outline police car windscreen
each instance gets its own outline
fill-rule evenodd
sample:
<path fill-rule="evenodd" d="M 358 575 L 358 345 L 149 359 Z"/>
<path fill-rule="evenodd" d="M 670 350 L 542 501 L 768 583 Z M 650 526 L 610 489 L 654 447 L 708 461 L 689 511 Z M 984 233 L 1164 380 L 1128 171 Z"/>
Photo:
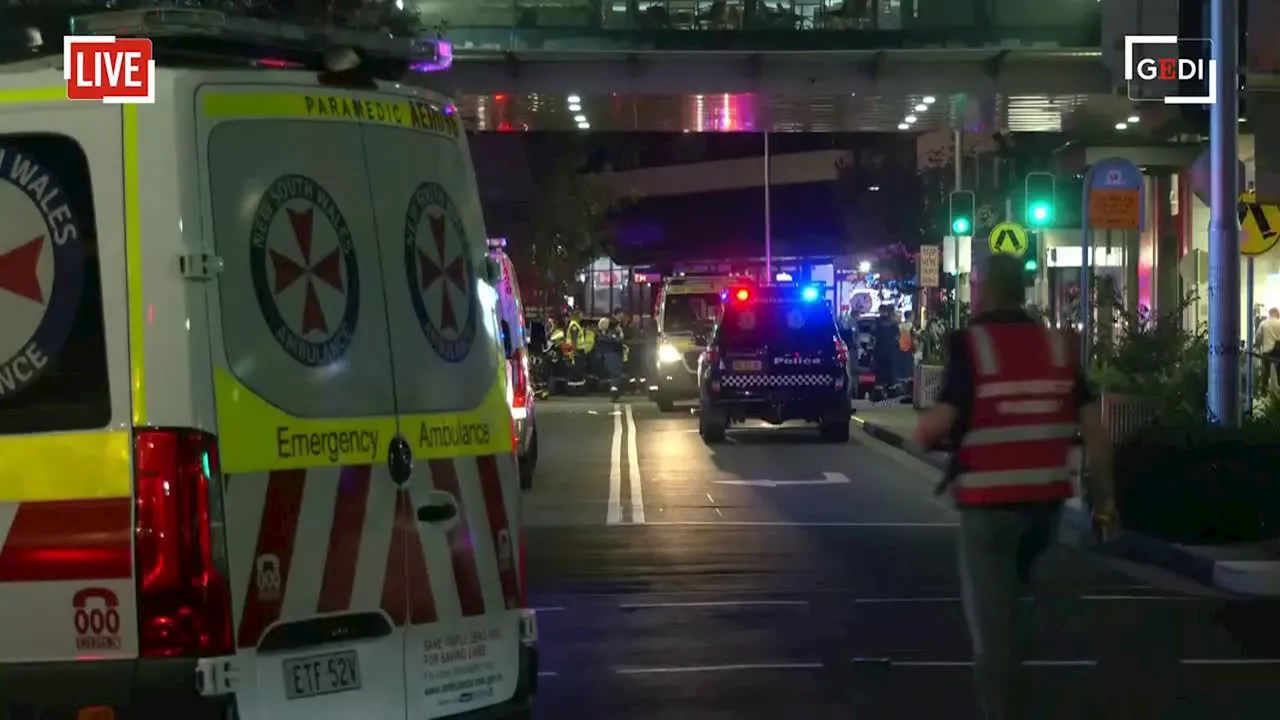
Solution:
<path fill-rule="evenodd" d="M 720 331 L 720 343 L 727 349 L 740 348 L 744 349 L 766 345 L 775 350 L 781 348 L 797 350 L 825 350 L 834 348 L 833 340 L 837 332 L 833 317 L 823 302 L 770 302 L 766 300 L 742 304 L 730 303 L 726 308 Z"/>
<path fill-rule="evenodd" d="M 0 134 L 0 317 L 0 435 L 105 427 L 110 422 L 111 414 L 96 230 L 88 165 L 80 146 L 68 137 L 50 134 Z M 119 329 L 127 327 L 123 289 L 118 291 Z M 109 251 L 123 257 L 124 246 Z M 123 276 L 112 284 L 123 288 Z"/>
<path fill-rule="evenodd" d="M 668 294 L 665 301 L 663 330 L 667 333 L 686 333 L 709 329 L 714 322 L 721 303 L 721 294 L 717 293 L 679 294 Z"/>

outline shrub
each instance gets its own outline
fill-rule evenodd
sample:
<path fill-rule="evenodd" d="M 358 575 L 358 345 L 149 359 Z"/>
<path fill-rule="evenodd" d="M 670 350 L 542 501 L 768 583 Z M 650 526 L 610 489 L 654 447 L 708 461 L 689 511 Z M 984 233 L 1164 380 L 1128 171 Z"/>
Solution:
<path fill-rule="evenodd" d="M 1118 445 L 1114 456 L 1118 508 L 1128 529 L 1180 543 L 1205 544 L 1260 541 L 1280 537 L 1280 443 L 1277 434 L 1280 424 L 1271 419 L 1249 422 L 1239 429 L 1214 426 L 1200 421 L 1192 423 L 1162 422 L 1140 431 Z"/>

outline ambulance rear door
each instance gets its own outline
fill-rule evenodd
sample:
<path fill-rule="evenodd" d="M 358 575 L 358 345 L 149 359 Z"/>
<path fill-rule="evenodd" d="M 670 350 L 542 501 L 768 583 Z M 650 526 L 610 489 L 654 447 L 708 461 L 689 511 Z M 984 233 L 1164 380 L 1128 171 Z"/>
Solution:
<path fill-rule="evenodd" d="M 21 681 L 22 664 L 93 659 L 116 660 L 138 656 L 132 532 L 132 454 L 121 110 L 119 106 L 69 107 L 59 101 L 0 106 L 0 367 L 0 608 L 0 685 L 7 689 L 0 701 L 0 716 L 13 717 L 18 711 L 6 703 L 33 699 L 27 693 L 43 691 Z"/>
<path fill-rule="evenodd" d="M 510 412 L 505 393 L 505 364 L 497 324 L 498 291 L 486 280 L 486 237 L 473 170 L 457 114 L 442 104 L 405 99 L 412 116 L 407 123 L 365 123 L 364 134 L 385 271 L 397 404 L 415 461 L 410 493 L 418 517 L 418 533 L 426 558 L 426 576 L 410 584 L 412 600 L 405 662 L 409 717 L 425 719 L 463 714 L 513 698 L 520 669 L 520 598 L 516 564 L 519 490 Z"/>
<path fill-rule="evenodd" d="M 246 720 L 309 720 L 405 717 L 405 627 L 410 614 L 407 567 L 418 561 L 410 505 L 389 471 L 388 455 L 398 433 L 378 222 L 372 207 L 360 127 L 350 115 L 317 112 L 317 98 L 329 99 L 315 89 L 208 84 L 196 92 L 201 159 L 210 202 L 206 228 L 224 265 L 211 306 L 215 373 L 218 430 L 226 487 L 227 534 L 238 657 L 243 664 L 237 692 L 240 716 Z"/>

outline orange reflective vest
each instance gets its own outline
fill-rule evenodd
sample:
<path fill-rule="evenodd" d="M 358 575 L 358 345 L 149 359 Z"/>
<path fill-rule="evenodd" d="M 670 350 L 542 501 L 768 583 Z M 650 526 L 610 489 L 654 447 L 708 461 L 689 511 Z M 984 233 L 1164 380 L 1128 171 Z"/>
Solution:
<path fill-rule="evenodd" d="M 1068 458 L 1079 424 L 1074 398 L 1077 366 L 1066 335 L 1031 323 L 985 323 L 971 326 L 966 332 L 974 368 L 974 399 L 969 425 L 956 454 L 959 473 L 951 486 L 958 506 L 998 505 L 1063 500 L 1073 495 Z"/>

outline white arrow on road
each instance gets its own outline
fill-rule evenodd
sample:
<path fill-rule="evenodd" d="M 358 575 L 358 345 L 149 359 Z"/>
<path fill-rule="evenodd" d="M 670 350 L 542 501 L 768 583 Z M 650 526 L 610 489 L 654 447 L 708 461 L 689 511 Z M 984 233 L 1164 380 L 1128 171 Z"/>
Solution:
<path fill-rule="evenodd" d="M 787 481 L 765 480 L 746 480 L 742 479 L 726 480 L 716 480 L 715 482 L 721 484 L 744 486 L 767 487 L 774 488 L 779 487 L 848 484 L 852 481 L 842 473 L 834 472 L 824 472 L 822 479 L 791 480 Z"/>

